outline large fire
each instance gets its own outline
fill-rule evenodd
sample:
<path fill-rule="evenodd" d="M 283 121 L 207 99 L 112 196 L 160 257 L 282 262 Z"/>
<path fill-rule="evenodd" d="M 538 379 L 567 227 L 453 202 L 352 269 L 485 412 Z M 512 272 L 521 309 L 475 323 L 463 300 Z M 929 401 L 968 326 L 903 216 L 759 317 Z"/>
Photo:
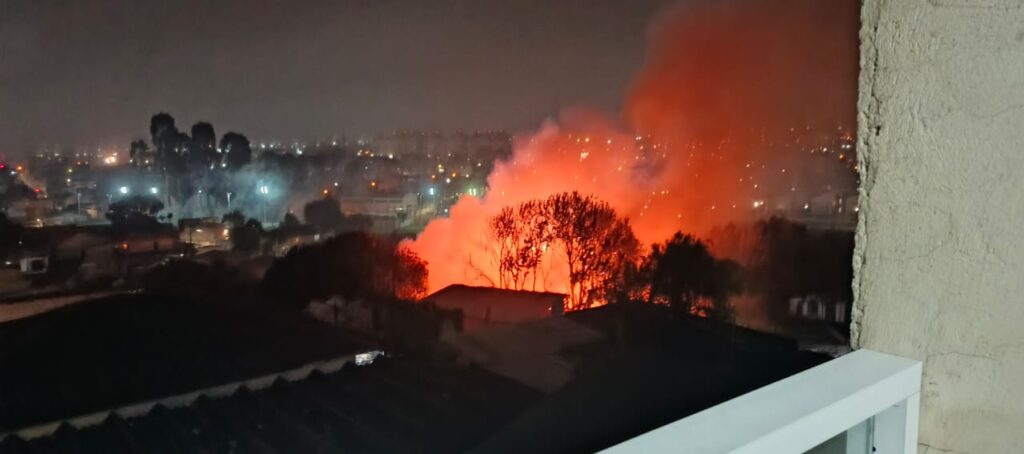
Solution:
<path fill-rule="evenodd" d="M 561 192 L 576 191 L 602 199 L 631 222 L 637 237 L 644 245 L 662 241 L 678 230 L 701 233 L 712 226 L 758 215 L 766 200 L 780 200 L 779 194 L 811 192 L 827 185 L 855 185 L 847 156 L 836 157 L 840 147 L 847 153 L 855 124 L 858 9 L 857 0 L 729 0 L 679 6 L 662 15 L 651 27 L 647 59 L 628 90 L 622 119 L 583 108 L 566 109 L 557 121 L 548 121 L 532 136 L 517 140 L 511 160 L 498 163 L 488 179 L 489 191 L 481 198 L 466 195 L 451 208 L 449 217 L 433 220 L 410 247 L 429 263 L 429 286 L 432 291 L 453 283 L 490 285 L 496 273 L 486 233 L 488 220 L 503 207 Z M 566 279 L 555 273 L 542 286 L 547 291 L 565 291 Z"/>

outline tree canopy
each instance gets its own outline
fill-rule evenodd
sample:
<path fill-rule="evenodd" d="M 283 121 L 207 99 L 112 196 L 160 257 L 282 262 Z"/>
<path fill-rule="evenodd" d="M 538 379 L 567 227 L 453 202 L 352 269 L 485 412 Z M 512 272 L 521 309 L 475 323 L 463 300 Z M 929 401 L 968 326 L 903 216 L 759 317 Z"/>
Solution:
<path fill-rule="evenodd" d="M 712 230 L 709 235 L 711 246 L 717 256 L 734 259 L 745 268 L 745 282 L 748 291 L 761 297 L 765 302 L 770 313 L 781 320 L 787 314 L 789 297 L 815 295 L 841 301 L 852 301 L 853 255 L 854 233 L 833 230 L 813 231 L 801 224 L 775 217 L 748 224 L 731 224 Z"/>
<path fill-rule="evenodd" d="M 585 309 L 608 299 L 607 290 L 616 287 L 616 282 L 621 281 L 628 266 L 636 260 L 641 248 L 627 220 L 619 217 L 607 203 L 576 192 L 553 194 L 548 199 L 528 201 L 513 207 L 507 207 L 490 219 L 489 232 L 494 240 L 498 274 L 496 286 L 517 289 L 536 289 L 539 280 L 542 286 L 550 273 L 564 270 L 563 279 L 568 288 L 568 310 Z"/>
<path fill-rule="evenodd" d="M 250 163 L 252 156 L 252 152 L 250 142 L 248 138 L 241 134 L 233 132 L 228 132 L 222 138 L 220 142 L 220 148 L 225 157 L 224 162 L 228 170 L 238 170 Z"/>
<path fill-rule="evenodd" d="M 717 260 L 710 252 L 704 242 L 691 235 L 687 235 L 677 232 L 673 237 L 663 243 L 653 245 L 650 253 L 641 266 L 640 274 L 649 286 L 647 292 L 649 301 L 664 303 L 681 313 L 727 319 L 732 318 L 728 298 L 741 292 L 740 267 L 737 263 L 727 260 Z"/>
<path fill-rule="evenodd" d="M 255 253 L 260 251 L 261 241 L 264 232 L 262 224 L 257 219 L 249 219 L 243 223 L 236 223 L 230 230 L 230 237 L 233 249 L 242 252 Z"/>
<path fill-rule="evenodd" d="M 301 309 L 312 300 L 337 296 L 351 300 L 407 300 L 419 298 L 426 292 L 427 267 L 425 262 L 411 251 L 401 246 L 394 240 L 359 232 L 349 232 L 331 238 L 324 242 L 294 248 L 285 256 L 275 261 L 265 275 L 263 285 L 266 292 L 278 300 Z"/>
<path fill-rule="evenodd" d="M 339 201 L 332 197 L 324 197 L 310 202 L 305 205 L 303 209 L 303 216 L 306 223 L 321 231 L 326 231 L 338 229 L 343 223 L 345 218 L 341 210 Z"/>

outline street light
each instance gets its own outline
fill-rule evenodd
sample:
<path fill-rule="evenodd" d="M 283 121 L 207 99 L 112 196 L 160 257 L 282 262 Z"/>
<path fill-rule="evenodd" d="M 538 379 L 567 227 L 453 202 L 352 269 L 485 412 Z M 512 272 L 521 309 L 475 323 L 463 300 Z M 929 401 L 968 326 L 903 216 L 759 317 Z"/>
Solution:
<path fill-rule="evenodd" d="M 150 189 L 150 193 L 155 195 L 159 193 L 159 191 L 157 187 L 151 187 Z"/>
<path fill-rule="evenodd" d="M 126 186 L 123 186 L 119 187 L 119 193 L 123 195 L 127 195 L 129 192 L 129 188 Z"/>
<path fill-rule="evenodd" d="M 269 189 L 268 185 L 261 184 L 259 187 L 259 191 L 263 196 L 264 203 L 262 213 L 262 223 L 266 225 L 266 214 L 268 201 Z"/>

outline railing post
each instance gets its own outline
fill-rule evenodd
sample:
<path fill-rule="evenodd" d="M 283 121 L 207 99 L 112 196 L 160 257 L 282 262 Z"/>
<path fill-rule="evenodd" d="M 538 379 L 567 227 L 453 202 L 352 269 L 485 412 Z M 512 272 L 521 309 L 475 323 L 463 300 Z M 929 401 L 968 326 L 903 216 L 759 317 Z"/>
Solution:
<path fill-rule="evenodd" d="M 917 452 L 919 406 L 920 394 L 915 393 L 903 401 L 881 412 L 874 417 L 872 436 L 872 445 L 875 449 L 873 454 L 913 454 Z"/>

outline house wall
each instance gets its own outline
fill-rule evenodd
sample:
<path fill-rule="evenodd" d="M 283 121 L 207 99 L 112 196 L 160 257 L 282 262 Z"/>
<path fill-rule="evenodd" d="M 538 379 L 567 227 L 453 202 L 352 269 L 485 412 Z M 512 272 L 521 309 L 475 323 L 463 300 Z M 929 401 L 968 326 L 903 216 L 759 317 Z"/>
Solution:
<path fill-rule="evenodd" d="M 924 360 L 920 437 L 923 452 L 1024 453 L 1024 325 L 1024 2 L 1015 0 L 866 0 L 863 6 L 858 146 L 863 182 L 855 261 L 853 345 Z"/>

